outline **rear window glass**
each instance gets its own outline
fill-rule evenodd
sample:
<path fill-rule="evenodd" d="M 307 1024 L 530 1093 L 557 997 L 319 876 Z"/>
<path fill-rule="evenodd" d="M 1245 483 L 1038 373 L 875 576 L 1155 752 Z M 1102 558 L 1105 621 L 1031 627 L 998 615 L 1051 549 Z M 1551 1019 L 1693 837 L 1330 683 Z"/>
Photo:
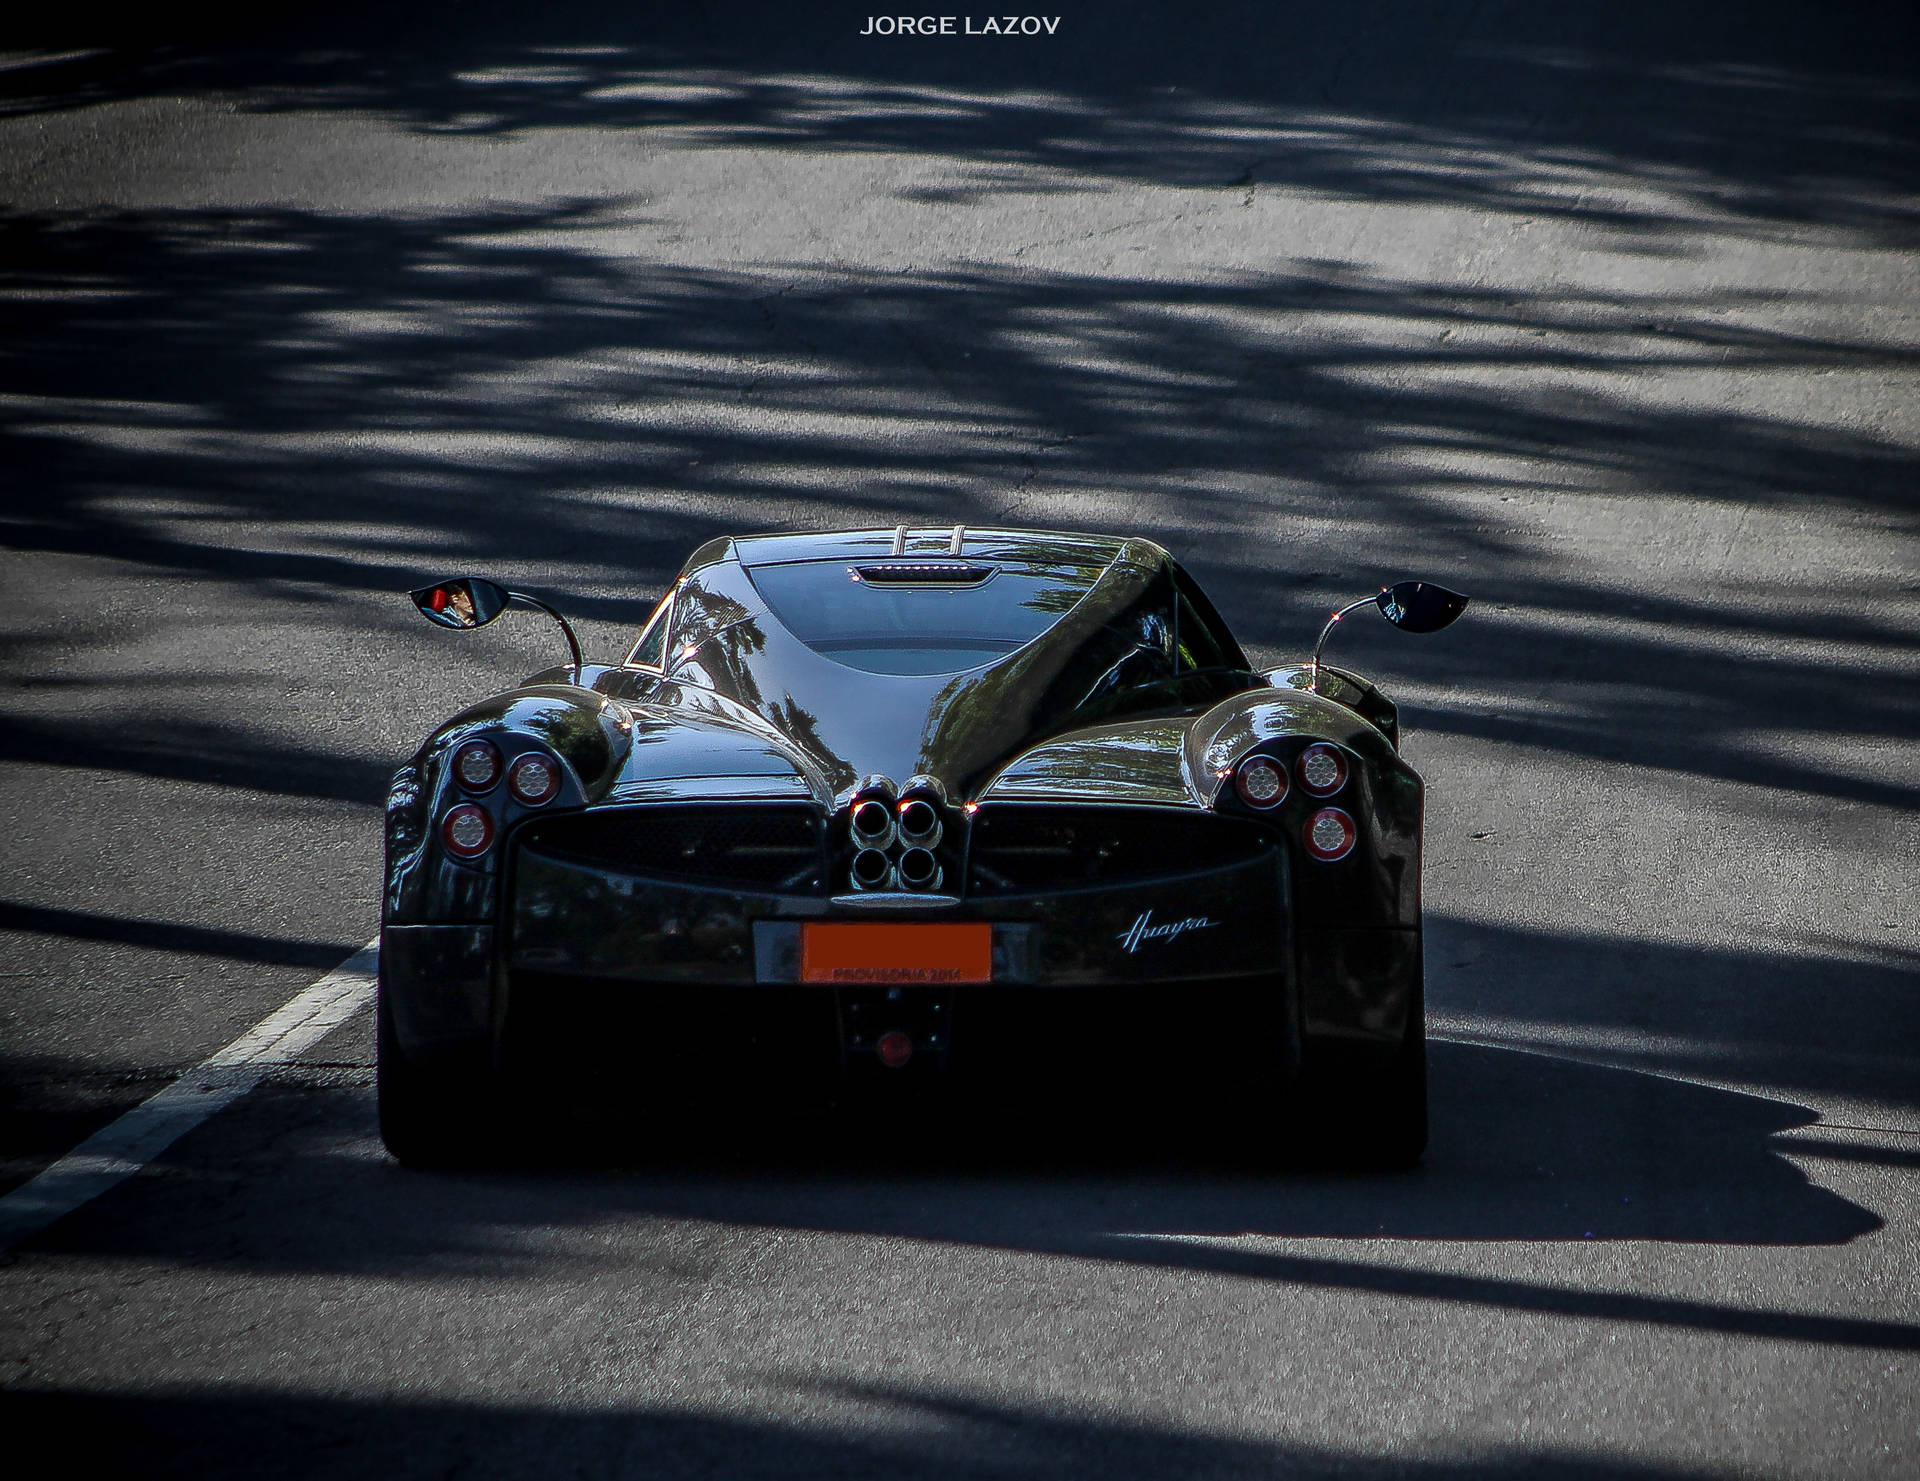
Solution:
<path fill-rule="evenodd" d="M 750 569 L 751 580 L 780 622 L 809 648 L 849 667 L 880 674 L 925 675 L 960 672 L 990 663 L 1025 645 L 1051 627 L 1088 592 L 1100 572 L 1098 567 L 1044 568 L 1001 566 L 979 585 L 870 583 L 857 579 L 847 561 L 813 561 L 758 566 Z"/>

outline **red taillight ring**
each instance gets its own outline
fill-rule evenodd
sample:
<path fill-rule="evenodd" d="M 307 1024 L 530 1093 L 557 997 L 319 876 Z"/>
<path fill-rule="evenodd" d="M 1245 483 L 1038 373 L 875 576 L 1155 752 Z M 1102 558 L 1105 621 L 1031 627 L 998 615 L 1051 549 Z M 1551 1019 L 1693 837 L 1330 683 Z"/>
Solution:
<path fill-rule="evenodd" d="M 491 845 L 495 831 L 493 819 L 487 809 L 473 803 L 461 803 L 450 809 L 441 822 L 441 839 L 446 850 L 457 858 L 468 859 L 476 858 L 485 853 Z"/>
<path fill-rule="evenodd" d="M 1349 773 L 1348 763 L 1343 753 L 1331 744 L 1320 742 L 1306 746 L 1295 765 L 1302 787 L 1312 796 L 1325 797 L 1337 793 L 1346 783 Z"/>
<path fill-rule="evenodd" d="M 455 779 L 462 788 L 475 793 L 483 793 L 491 789 L 499 779 L 501 768 L 501 758 L 497 747 L 485 740 L 472 740 L 461 745 L 454 751 L 452 768 Z"/>
<path fill-rule="evenodd" d="M 1304 843 L 1309 853 L 1316 859 L 1329 862 L 1341 859 L 1351 852 L 1357 838 L 1357 830 L 1352 818 L 1344 810 L 1329 807 L 1318 810 L 1308 819 L 1304 829 Z"/>
<path fill-rule="evenodd" d="M 1245 759 L 1234 770 L 1234 784 L 1236 793 L 1247 805 L 1264 810 L 1276 806 L 1285 799 L 1288 789 L 1287 771 L 1280 764 L 1268 757 L 1256 755 Z"/>
<path fill-rule="evenodd" d="M 528 752 L 517 758 L 508 769 L 508 787 L 515 799 L 525 805 L 538 806 L 551 800 L 560 791 L 561 775 L 559 762 L 541 752 Z"/>

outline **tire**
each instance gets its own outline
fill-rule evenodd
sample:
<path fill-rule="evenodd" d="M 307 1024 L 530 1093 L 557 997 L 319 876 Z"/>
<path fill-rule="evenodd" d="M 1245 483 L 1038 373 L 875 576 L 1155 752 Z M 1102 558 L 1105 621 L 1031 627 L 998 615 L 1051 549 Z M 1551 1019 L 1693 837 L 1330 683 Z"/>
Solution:
<path fill-rule="evenodd" d="M 1353 1160 L 1361 1166 L 1395 1170 L 1411 1169 L 1421 1161 L 1429 1141 L 1427 1070 L 1423 1004 L 1416 998 L 1401 1047 L 1374 1089 L 1378 1099 L 1374 1114 L 1355 1127 L 1359 1135 L 1352 1148 Z"/>
<path fill-rule="evenodd" d="M 1373 1073 L 1339 1078 L 1309 1070 L 1301 1082 L 1301 1115 L 1312 1150 L 1340 1166 L 1371 1170 L 1408 1170 L 1418 1165 L 1429 1141 L 1426 1051 L 1423 998 L 1416 993 L 1401 1044 L 1389 1062 Z"/>
<path fill-rule="evenodd" d="M 382 984 L 376 1002 L 376 1084 L 380 1134 L 389 1153 L 404 1166 L 421 1169 L 479 1166 L 497 1146 L 497 1114 L 489 1075 L 424 1068 L 406 1058 L 393 1025 L 389 995 Z"/>

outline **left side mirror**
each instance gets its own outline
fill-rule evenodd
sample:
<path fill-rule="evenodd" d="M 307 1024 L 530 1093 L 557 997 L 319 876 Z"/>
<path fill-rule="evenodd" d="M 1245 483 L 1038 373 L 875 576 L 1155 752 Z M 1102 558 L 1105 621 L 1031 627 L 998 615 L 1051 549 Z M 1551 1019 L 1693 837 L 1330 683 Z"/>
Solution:
<path fill-rule="evenodd" d="M 1403 631 L 1418 634 L 1435 632 L 1451 624 L 1469 605 L 1469 597 L 1429 582 L 1408 579 L 1383 589 L 1374 600 L 1388 621 Z"/>
<path fill-rule="evenodd" d="M 509 593 L 501 586 L 477 577 L 468 577 L 448 580 L 410 592 L 409 596 L 423 616 L 439 625 L 456 629 L 472 629 L 492 621 L 508 605 Z"/>

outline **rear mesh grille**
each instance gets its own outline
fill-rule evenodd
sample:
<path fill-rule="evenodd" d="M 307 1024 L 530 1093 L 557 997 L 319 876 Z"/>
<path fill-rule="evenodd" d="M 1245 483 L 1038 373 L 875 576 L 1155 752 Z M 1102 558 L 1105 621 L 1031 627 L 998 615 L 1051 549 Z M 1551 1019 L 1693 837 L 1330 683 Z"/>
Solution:
<path fill-rule="evenodd" d="M 529 825 L 518 834 L 518 846 L 547 856 L 622 873 L 705 884 L 802 893 L 816 893 L 822 865 L 822 823 L 815 809 L 799 805 L 646 806 L 556 817 Z"/>
<path fill-rule="evenodd" d="M 1276 846 L 1267 832 L 1246 823 L 1204 814 L 1187 814 L 1155 809 L 1002 805 L 984 808 L 973 819 L 969 872 L 970 892 L 982 895 L 1018 893 L 1168 877 L 1240 863 Z"/>

